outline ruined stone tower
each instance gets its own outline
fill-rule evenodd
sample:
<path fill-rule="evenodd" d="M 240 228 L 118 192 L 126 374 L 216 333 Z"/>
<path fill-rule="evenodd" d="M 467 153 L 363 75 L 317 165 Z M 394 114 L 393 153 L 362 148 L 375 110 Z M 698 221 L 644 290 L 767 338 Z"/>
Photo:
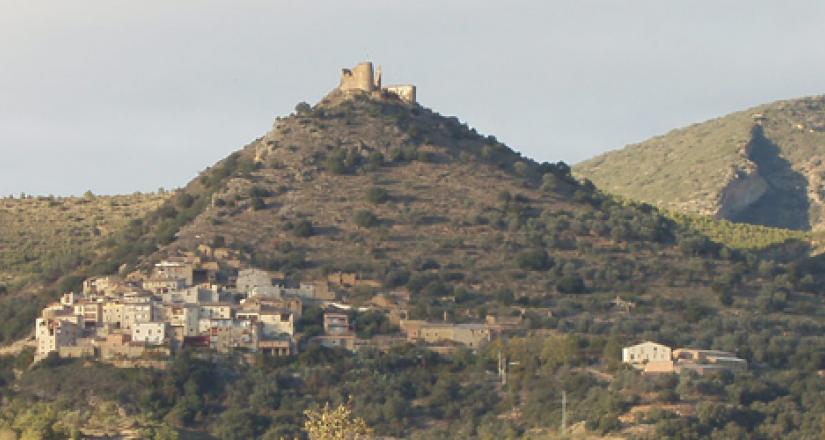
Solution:
<path fill-rule="evenodd" d="M 343 92 L 348 93 L 368 93 L 376 96 L 380 96 L 384 93 L 389 93 L 395 95 L 404 102 L 411 104 L 416 103 L 416 89 L 414 85 L 394 85 L 382 87 L 382 72 L 380 66 L 374 74 L 373 63 L 368 61 L 360 63 L 351 69 L 343 68 L 340 83 L 338 89 Z"/>
<path fill-rule="evenodd" d="M 371 92 L 377 90 L 374 78 L 372 62 L 363 62 L 350 69 L 342 69 L 341 79 L 339 87 L 340 90 L 346 92 L 359 90 L 357 91 Z"/>

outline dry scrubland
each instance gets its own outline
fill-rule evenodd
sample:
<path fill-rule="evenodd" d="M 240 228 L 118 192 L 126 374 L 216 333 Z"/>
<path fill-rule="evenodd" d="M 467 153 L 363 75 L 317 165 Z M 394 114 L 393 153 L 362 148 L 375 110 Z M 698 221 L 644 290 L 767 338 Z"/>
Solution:
<path fill-rule="evenodd" d="M 93 256 L 97 246 L 113 233 L 125 227 L 129 221 L 139 218 L 156 209 L 169 197 L 170 192 L 119 196 L 58 197 L 46 197 L 6 198 L 0 199 L 0 281 L 8 286 L 16 286 L 44 277 L 48 279 L 59 275 L 76 265 L 76 261 Z"/>

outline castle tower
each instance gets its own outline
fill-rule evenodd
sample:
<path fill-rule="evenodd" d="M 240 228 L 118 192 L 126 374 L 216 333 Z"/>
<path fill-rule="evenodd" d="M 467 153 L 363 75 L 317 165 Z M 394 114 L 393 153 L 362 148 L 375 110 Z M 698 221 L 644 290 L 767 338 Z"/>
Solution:
<path fill-rule="evenodd" d="M 380 65 L 379 65 L 376 70 L 375 77 L 375 82 L 374 84 L 375 90 L 381 90 L 382 86 L 382 70 Z"/>
<path fill-rule="evenodd" d="M 341 81 L 339 87 L 340 90 L 345 92 L 350 91 L 357 91 L 370 92 L 377 90 L 373 71 L 373 66 L 371 62 L 363 62 L 350 69 L 342 69 Z"/>

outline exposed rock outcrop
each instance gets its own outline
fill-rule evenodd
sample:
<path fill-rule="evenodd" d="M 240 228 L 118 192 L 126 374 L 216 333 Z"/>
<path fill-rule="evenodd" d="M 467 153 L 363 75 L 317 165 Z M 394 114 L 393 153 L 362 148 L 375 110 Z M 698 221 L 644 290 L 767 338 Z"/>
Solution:
<path fill-rule="evenodd" d="M 757 168 L 751 170 L 739 170 L 734 177 L 722 191 L 719 198 L 718 207 L 715 217 L 722 219 L 730 219 L 734 218 L 744 210 L 765 195 L 768 189 L 768 183 L 759 173 Z"/>

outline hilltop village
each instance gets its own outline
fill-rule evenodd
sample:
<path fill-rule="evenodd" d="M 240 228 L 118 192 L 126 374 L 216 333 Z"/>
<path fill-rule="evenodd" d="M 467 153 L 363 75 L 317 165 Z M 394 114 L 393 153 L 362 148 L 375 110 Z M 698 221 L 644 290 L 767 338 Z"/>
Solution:
<path fill-rule="evenodd" d="M 315 343 L 330 347 L 341 347 L 355 351 L 367 346 L 385 350 L 398 344 L 421 342 L 442 353 L 449 353 L 459 344 L 476 349 L 509 328 L 517 328 L 520 319 L 510 319 L 503 323 L 493 317 L 482 323 L 427 322 L 407 319 L 408 291 L 389 291 L 375 295 L 366 305 L 355 307 L 346 301 L 346 291 L 362 285 L 380 289 L 381 284 L 373 280 L 363 280 L 355 273 L 332 273 L 326 279 L 303 282 L 288 287 L 283 273 L 240 267 L 239 251 L 227 248 L 216 248 L 203 244 L 197 250 L 158 262 L 149 273 L 133 272 L 124 277 L 114 275 L 86 279 L 81 292 L 66 292 L 59 301 L 47 306 L 35 323 L 36 357 L 41 360 L 53 353 L 60 357 L 75 358 L 94 358 L 124 366 L 161 366 L 169 355 L 185 347 L 208 349 L 219 353 L 262 354 L 284 357 L 296 353 L 300 347 Z M 367 339 L 358 338 L 355 331 L 358 323 L 350 320 L 352 312 L 364 313 L 369 311 L 382 313 L 399 332 L 395 335 L 377 335 Z M 309 336 L 296 331 L 296 324 L 307 306 L 323 309 L 323 334 Z"/>

